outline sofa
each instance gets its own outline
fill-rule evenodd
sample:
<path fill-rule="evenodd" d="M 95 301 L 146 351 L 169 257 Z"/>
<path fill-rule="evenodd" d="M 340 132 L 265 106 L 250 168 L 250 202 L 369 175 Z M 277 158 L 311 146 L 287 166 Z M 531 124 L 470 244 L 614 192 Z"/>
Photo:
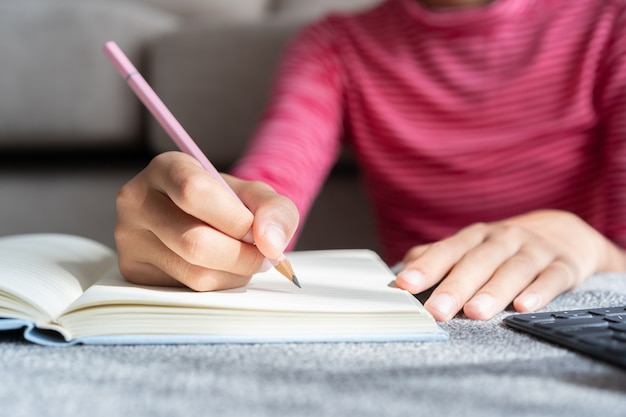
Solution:
<path fill-rule="evenodd" d="M 227 171 L 242 153 L 268 98 L 274 70 L 284 46 L 299 28 L 327 13 L 357 10 L 378 2 L 371 0 L 3 0 L 0 4 L 0 182 L 0 235 L 36 232 L 58 232 L 84 235 L 114 247 L 115 199 L 118 189 L 148 163 L 154 155 L 174 148 L 168 137 L 128 88 L 101 51 L 106 40 L 116 41 L 220 171 Z M 309 217 L 304 220 L 304 228 L 295 249 L 311 249 L 357 247 L 379 250 L 367 196 L 362 186 L 357 168 L 348 148 L 332 172 Z"/>

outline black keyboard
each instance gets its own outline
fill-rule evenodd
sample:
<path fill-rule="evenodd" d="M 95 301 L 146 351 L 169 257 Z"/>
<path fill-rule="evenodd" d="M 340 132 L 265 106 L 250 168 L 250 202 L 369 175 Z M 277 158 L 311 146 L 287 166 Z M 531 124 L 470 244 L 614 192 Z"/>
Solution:
<path fill-rule="evenodd" d="M 588 309 L 534 313 L 514 314 L 505 318 L 504 323 L 513 328 L 533 335 L 537 337 L 614 364 L 626 368 L 626 306 L 619 307 Z"/>

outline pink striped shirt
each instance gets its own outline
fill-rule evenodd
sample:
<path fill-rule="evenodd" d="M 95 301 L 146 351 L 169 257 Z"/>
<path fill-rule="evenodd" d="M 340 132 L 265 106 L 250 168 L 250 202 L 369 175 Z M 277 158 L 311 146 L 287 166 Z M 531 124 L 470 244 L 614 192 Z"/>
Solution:
<path fill-rule="evenodd" d="M 413 245 L 441 239 L 474 222 L 491 222 L 544 207 L 573 211 L 619 245 L 626 246 L 626 0 L 497 0 L 482 8 L 441 12 L 429 11 L 416 0 L 389 0 L 370 10 L 350 16 L 331 16 L 306 28 L 292 41 L 282 61 L 269 107 L 248 152 L 233 171 L 240 177 L 265 181 L 295 202 L 304 218 L 337 157 L 343 137 L 349 141 L 360 164 L 372 201 L 386 261 L 395 263 Z"/>

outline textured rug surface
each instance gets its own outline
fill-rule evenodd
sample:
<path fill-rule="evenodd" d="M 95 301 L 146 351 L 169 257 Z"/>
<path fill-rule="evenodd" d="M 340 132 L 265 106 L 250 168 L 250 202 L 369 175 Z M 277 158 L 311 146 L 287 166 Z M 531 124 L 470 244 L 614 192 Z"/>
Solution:
<path fill-rule="evenodd" d="M 63 348 L 40 347 L 23 341 L 18 331 L 0 333 L 0 416 L 137 416 L 376 416 L 513 416 L 623 417 L 626 412 L 626 371 L 535 339 L 507 328 L 501 322 L 506 312 L 489 321 L 479 322 L 459 317 L 442 325 L 450 335 L 450 341 L 426 343 L 225 345 L 137 346 L 78 346 Z M 549 310 L 601 307 L 626 304 L 626 275 L 600 275 L 590 279 L 575 291 L 561 296 L 548 306 Z"/>

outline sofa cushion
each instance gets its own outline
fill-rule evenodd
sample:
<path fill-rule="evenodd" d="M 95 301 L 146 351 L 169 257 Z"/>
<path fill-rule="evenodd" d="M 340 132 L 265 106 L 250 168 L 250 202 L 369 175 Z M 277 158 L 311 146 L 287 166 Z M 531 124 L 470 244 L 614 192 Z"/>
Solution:
<path fill-rule="evenodd" d="M 0 4 L 0 51 L 3 73 L 0 79 L 0 149 L 12 148 L 51 147 L 131 146 L 141 139 L 142 126 L 140 105 L 102 53 L 101 48 L 107 40 L 116 40 L 135 62 L 141 63 L 142 46 L 148 39 L 173 29 L 177 26 L 179 19 L 158 9 L 133 2 L 69 0 L 2 0 Z"/>
<path fill-rule="evenodd" d="M 214 25 L 184 30 L 166 35 L 151 45 L 149 58 L 150 68 L 149 81 L 168 107 L 216 166 L 223 168 L 230 166 L 242 152 L 255 127 L 265 105 L 278 59 L 285 45 L 296 29 L 297 25 L 260 22 L 253 25 Z M 158 152 L 176 149 L 161 127 L 150 117 L 149 141 L 152 150 Z"/>
<path fill-rule="evenodd" d="M 169 12 L 177 13 L 181 18 L 204 21 L 229 20 L 253 20 L 265 17 L 268 8 L 271 0 L 134 0 L 147 4 L 157 6 Z"/>
<path fill-rule="evenodd" d="M 306 20 L 320 17 L 332 12 L 349 12 L 361 10 L 382 2 L 382 0 L 274 0 L 274 14 L 277 18 L 284 19 L 302 19 Z"/>

